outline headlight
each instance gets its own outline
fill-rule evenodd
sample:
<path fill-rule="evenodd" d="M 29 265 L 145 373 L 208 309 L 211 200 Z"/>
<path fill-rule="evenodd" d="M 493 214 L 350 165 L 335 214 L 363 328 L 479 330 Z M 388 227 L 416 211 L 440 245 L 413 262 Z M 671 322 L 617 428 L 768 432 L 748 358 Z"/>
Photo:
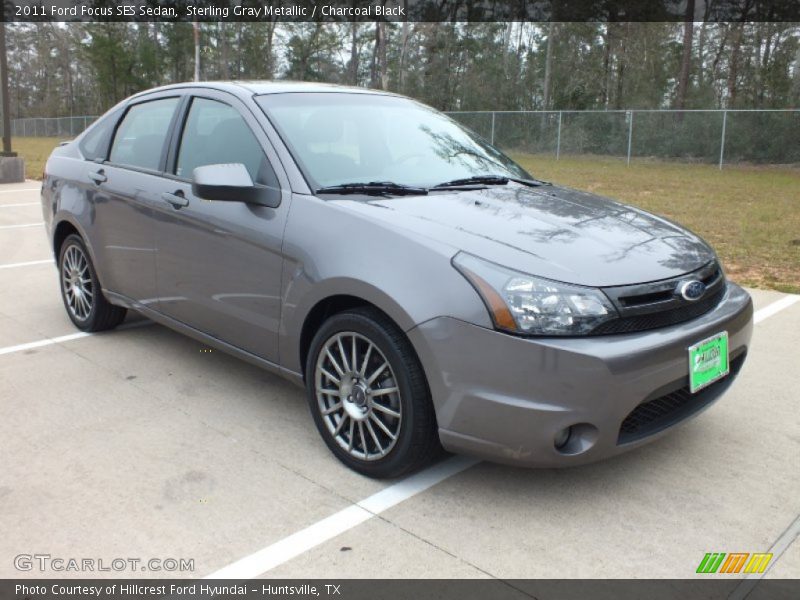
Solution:
<path fill-rule="evenodd" d="M 618 314 L 609 300 L 599 289 L 572 285 L 535 277 L 509 269 L 464 253 L 460 253 L 453 258 L 453 265 L 469 280 L 479 293 L 487 307 L 497 328 L 514 333 L 545 336 L 586 334 L 605 321 L 617 318 Z"/>

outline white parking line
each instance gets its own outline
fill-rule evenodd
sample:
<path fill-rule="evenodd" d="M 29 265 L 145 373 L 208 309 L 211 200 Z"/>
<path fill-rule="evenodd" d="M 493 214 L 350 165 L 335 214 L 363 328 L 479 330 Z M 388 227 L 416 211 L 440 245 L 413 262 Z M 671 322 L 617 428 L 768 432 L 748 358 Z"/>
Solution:
<path fill-rule="evenodd" d="M 5 269 L 21 267 L 37 265 L 46 264 L 48 263 L 56 265 L 53 259 L 44 259 L 46 260 L 29 261 L 25 262 L 15 263 L 0 264 L 0 269 Z"/>
<path fill-rule="evenodd" d="M 41 188 L 36 187 L 38 188 L 28 188 L 9 190 L 0 190 L 0 194 L 5 193 L 15 193 L 31 191 L 41 191 Z"/>
<path fill-rule="evenodd" d="M 27 202 L 25 203 L 1 204 L 0 203 L 0 208 L 20 207 L 27 206 L 39 205 L 42 203 L 38 202 Z"/>
<path fill-rule="evenodd" d="M 762 573 L 752 573 L 746 576 L 742 581 L 728 597 L 728 600 L 742 600 L 748 596 L 759 582 L 769 571 L 775 564 L 780 557 L 800 535 L 800 515 L 778 538 L 769 550 L 773 557 L 770 562 L 767 569 Z"/>
<path fill-rule="evenodd" d="M 800 301 L 800 295 L 787 295 L 786 297 L 782 298 L 755 312 L 754 317 L 754 323 L 758 323 L 771 316 Z"/>
<path fill-rule="evenodd" d="M 44 222 L 36 222 L 38 223 L 33 223 L 13 225 L 8 225 L 0 226 L 0 229 L 6 229 L 23 228 L 36 227 L 44 225 Z"/>
<path fill-rule="evenodd" d="M 284 563 L 326 541 L 368 520 L 390 508 L 471 467 L 480 462 L 474 459 L 459 456 L 450 458 L 388 487 L 314 524 L 227 566 L 206 577 L 206 579 L 251 579 Z"/>
<path fill-rule="evenodd" d="M 96 335 L 98 333 L 86 332 L 78 332 L 53 338 L 46 338 L 41 340 L 0 348 L 0 355 L 10 354 L 27 350 L 61 343 Z M 155 324 L 151 321 L 147 320 L 141 320 L 123 324 L 116 329 L 118 331 L 136 328 Z"/>
<path fill-rule="evenodd" d="M 209 575 L 206 579 L 252 579 L 357 526 L 386 510 L 475 465 L 481 461 L 464 457 L 454 457 L 413 475 L 300 531 L 280 540 Z M 756 312 L 753 322 L 759 322 L 787 308 L 800 300 L 800 296 L 787 296 Z"/>

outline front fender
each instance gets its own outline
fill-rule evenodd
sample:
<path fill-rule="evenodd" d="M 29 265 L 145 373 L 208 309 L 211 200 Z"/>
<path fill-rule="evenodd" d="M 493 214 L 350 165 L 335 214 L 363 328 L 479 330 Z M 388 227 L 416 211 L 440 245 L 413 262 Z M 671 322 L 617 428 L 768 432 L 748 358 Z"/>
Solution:
<path fill-rule="evenodd" d="M 284 270 L 282 290 L 283 307 L 280 336 L 280 362 L 283 367 L 298 373 L 302 371 L 300 360 L 300 338 L 305 320 L 318 303 L 333 296 L 352 296 L 375 306 L 384 312 L 405 332 L 436 316 L 448 316 L 491 327 L 488 314 L 483 303 L 467 280 L 451 266 L 450 260 L 458 249 L 407 230 L 397 229 L 382 221 L 375 221 L 334 201 L 325 201 L 311 196 L 295 195 L 284 235 Z"/>

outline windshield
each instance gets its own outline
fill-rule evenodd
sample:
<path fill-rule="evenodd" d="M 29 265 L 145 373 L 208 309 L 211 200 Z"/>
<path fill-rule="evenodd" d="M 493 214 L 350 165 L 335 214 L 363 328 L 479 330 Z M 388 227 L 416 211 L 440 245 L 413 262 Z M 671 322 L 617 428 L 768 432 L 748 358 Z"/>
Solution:
<path fill-rule="evenodd" d="M 428 187 L 448 181 L 482 175 L 499 175 L 526 179 L 531 177 L 509 158 L 476 135 L 437 111 L 405 98 L 367 94 L 339 93 L 286 93 L 259 96 L 257 100 L 286 143 L 315 189 L 356 182 L 390 182 L 402 185 Z"/>

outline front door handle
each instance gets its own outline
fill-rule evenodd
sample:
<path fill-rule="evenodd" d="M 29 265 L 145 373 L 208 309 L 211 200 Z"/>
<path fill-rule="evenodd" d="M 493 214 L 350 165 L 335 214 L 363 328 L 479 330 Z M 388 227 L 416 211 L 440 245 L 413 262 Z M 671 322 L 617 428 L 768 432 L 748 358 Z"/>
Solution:
<path fill-rule="evenodd" d="M 88 176 L 95 184 L 99 184 L 107 181 L 107 177 L 102 169 L 95 172 L 89 172 Z"/>
<path fill-rule="evenodd" d="M 189 201 L 184 195 L 182 191 L 178 191 L 174 193 L 162 193 L 162 199 L 166 201 L 172 205 L 176 210 L 189 205 Z"/>

